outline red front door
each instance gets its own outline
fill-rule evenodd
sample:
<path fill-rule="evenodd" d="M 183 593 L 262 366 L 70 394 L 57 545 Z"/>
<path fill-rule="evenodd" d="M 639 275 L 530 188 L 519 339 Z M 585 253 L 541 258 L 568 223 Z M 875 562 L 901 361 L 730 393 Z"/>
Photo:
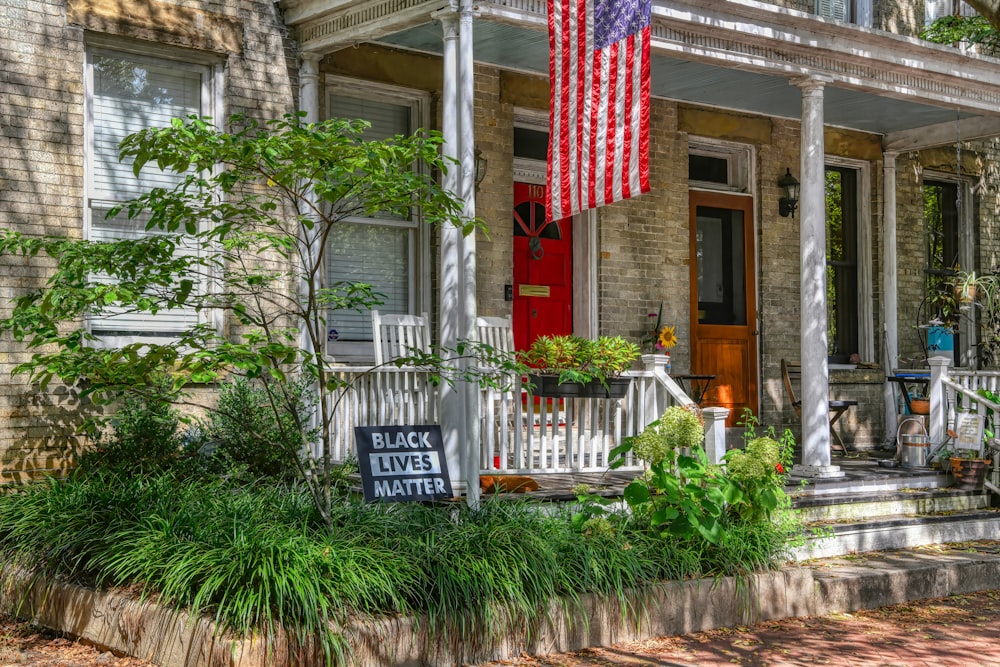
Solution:
<path fill-rule="evenodd" d="M 573 329 L 572 306 L 572 243 L 570 218 L 547 223 L 545 219 L 545 186 L 514 182 L 513 299 L 513 331 L 516 350 L 526 349 L 538 337 L 544 335 L 569 335 Z"/>

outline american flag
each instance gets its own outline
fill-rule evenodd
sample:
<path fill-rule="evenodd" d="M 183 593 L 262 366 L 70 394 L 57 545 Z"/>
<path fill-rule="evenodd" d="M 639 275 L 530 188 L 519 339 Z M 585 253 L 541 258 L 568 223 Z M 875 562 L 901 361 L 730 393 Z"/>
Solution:
<path fill-rule="evenodd" d="M 579 212 L 648 192 L 650 0 L 548 0 L 550 56 L 550 127 L 547 202 L 549 220 L 558 220 Z"/>

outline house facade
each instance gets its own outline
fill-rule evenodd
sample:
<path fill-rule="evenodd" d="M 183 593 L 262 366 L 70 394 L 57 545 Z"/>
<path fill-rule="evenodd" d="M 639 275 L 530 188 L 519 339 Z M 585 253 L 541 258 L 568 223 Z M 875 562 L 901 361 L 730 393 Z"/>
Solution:
<path fill-rule="evenodd" d="M 123 233 L 102 215 L 110 204 L 156 182 L 154 176 L 136 184 L 113 151 L 123 134 L 194 112 L 221 118 L 239 112 L 264 120 L 302 109 L 312 118 L 364 117 L 378 137 L 425 128 L 444 130 L 462 166 L 457 189 L 490 229 L 451 255 L 450 241 L 418 219 L 369 219 L 345 226 L 332 245 L 327 277 L 368 281 L 388 297 L 383 312 L 429 313 L 436 324 L 470 314 L 510 317 L 520 347 L 539 334 L 620 335 L 642 341 L 662 303 L 662 323 L 675 325 L 680 342 L 672 351 L 672 372 L 715 375 L 704 404 L 729 408 L 731 426 L 746 407 L 766 425 L 793 427 L 805 444 L 804 466 L 830 474 L 827 397 L 859 401 L 838 424 L 844 441 L 860 448 L 878 446 L 895 432 L 897 401 L 886 378 L 895 368 L 923 365 L 928 290 L 933 277 L 956 265 L 991 271 L 1000 252 L 996 136 L 1000 136 L 1000 61 L 916 39 L 927 18 L 943 11 L 964 11 L 961 3 L 863 0 L 844 1 L 656 0 L 652 12 L 650 193 L 553 223 L 544 216 L 549 95 L 546 3 L 535 0 L 455 3 L 439 0 L 143 0 L 20 0 L 0 8 L 4 66 L 0 84 L 0 225 L 33 233 L 95 238 Z M 4 482 L 62 469 L 67 449 L 78 445 L 79 408 L 70 388 L 40 392 L 8 372 L 30 352 L 8 340 L 0 341 L 0 437 Z M 373 359 L 370 324 L 364 313 L 331 317 L 329 354 L 360 365 Z M 113 340 L 167 335 L 195 314 L 90 324 L 94 333 Z M 44 282 L 50 267 L 3 257 L 0 284 L 7 299 Z M 802 362 L 803 427 L 782 385 L 781 359 Z M 473 299 L 457 315 L 448 257 L 468 271 Z M 958 339 L 960 363 L 975 365 L 978 330 L 967 322 Z M 786 173 L 801 181 L 801 196 L 794 211 L 780 203 Z"/>

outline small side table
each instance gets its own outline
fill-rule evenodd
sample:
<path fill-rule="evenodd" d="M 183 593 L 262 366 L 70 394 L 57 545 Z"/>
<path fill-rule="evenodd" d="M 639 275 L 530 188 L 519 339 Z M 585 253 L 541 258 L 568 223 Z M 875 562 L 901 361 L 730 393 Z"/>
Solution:
<path fill-rule="evenodd" d="M 687 394 L 688 393 L 698 406 L 701 407 L 703 401 L 716 375 L 702 374 L 686 374 L 674 376 L 679 381 Z M 690 385 L 690 392 L 685 385 L 685 384 Z"/>
<path fill-rule="evenodd" d="M 914 414 L 911 402 L 910 387 L 907 385 L 915 385 L 925 389 L 929 384 L 929 373 L 919 373 L 917 372 L 909 373 L 902 371 L 896 371 L 895 375 L 887 376 L 888 381 L 896 383 L 900 389 L 905 407 L 905 414 Z"/>

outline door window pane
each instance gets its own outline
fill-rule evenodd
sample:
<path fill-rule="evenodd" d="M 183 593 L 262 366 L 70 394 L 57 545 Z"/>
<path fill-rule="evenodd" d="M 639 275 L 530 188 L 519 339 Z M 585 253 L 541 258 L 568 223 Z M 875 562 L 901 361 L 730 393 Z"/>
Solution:
<path fill-rule="evenodd" d="M 738 211 L 699 206 L 697 213 L 696 247 L 698 303 L 698 319 L 700 324 L 731 325 L 746 325 L 745 249 L 744 244 L 744 223 L 742 211 Z"/>
<path fill-rule="evenodd" d="M 923 187 L 924 219 L 926 245 L 925 250 L 927 261 L 925 269 L 926 279 L 926 296 L 931 296 L 950 289 L 947 284 L 950 277 L 959 266 L 958 211 L 958 203 L 959 189 L 956 183 L 925 181 Z M 929 315 L 949 321 L 949 314 L 939 310 Z"/>

